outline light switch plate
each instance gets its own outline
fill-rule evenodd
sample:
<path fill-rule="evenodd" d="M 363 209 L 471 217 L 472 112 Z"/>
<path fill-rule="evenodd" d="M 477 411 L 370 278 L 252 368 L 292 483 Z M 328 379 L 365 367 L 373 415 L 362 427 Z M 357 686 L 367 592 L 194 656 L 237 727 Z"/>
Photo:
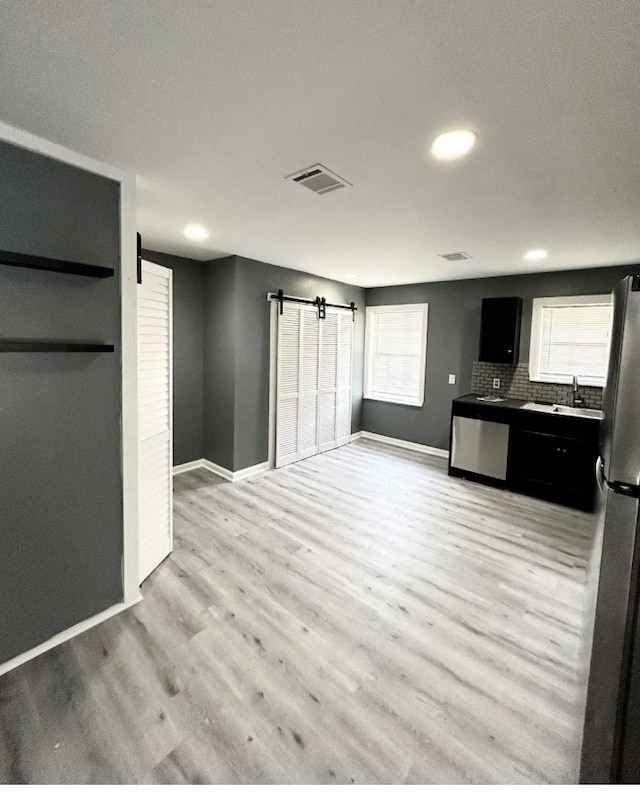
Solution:
<path fill-rule="evenodd" d="M 499 389 L 500 387 L 500 382 L 501 384 L 500 378 L 493 378 L 493 388 Z"/>
<path fill-rule="evenodd" d="M 456 375 L 454 374 L 449 374 L 448 381 L 448 382 L 450 385 L 454 385 L 456 382 Z"/>

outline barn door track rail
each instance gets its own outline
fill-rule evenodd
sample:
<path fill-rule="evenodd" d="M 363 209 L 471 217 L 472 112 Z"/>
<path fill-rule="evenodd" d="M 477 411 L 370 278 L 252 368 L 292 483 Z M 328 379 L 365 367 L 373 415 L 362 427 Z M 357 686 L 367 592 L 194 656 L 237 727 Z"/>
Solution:
<path fill-rule="evenodd" d="M 353 301 L 349 304 L 338 304 L 328 303 L 324 297 L 316 296 L 316 299 L 308 299 L 289 296 L 285 295 L 281 288 L 277 293 L 272 293 L 268 295 L 271 300 L 277 300 L 279 305 L 279 314 L 282 315 L 283 311 L 284 301 L 289 302 L 308 305 L 316 305 L 318 312 L 318 319 L 322 320 L 326 318 L 326 308 L 335 308 L 348 310 L 352 312 L 352 320 L 355 321 L 355 314 L 357 307 Z"/>

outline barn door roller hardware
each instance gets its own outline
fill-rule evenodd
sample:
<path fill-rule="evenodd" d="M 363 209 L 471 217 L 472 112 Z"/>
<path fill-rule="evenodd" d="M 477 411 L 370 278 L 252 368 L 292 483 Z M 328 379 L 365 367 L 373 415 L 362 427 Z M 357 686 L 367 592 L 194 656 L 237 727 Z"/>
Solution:
<path fill-rule="evenodd" d="M 277 293 L 270 293 L 269 298 L 273 300 L 277 300 L 279 305 L 279 314 L 282 315 L 283 311 L 284 301 L 289 302 L 308 305 L 316 305 L 318 312 L 318 319 L 326 319 L 326 308 L 336 308 L 348 310 L 352 312 L 352 319 L 355 320 L 355 314 L 357 307 L 353 301 L 349 304 L 336 304 L 328 303 L 324 297 L 316 296 L 316 299 L 307 299 L 289 296 L 285 295 L 281 288 Z"/>
<path fill-rule="evenodd" d="M 137 283 L 140 284 L 142 283 L 142 241 L 141 234 L 137 233 L 136 238 L 137 236 Z"/>

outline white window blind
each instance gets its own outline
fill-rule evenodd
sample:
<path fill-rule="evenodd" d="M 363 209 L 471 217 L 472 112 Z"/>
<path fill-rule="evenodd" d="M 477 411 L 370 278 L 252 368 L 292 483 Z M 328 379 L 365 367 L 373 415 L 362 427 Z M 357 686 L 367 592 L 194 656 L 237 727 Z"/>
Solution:
<path fill-rule="evenodd" d="M 405 305 L 367 307 L 366 316 L 365 398 L 370 399 L 419 406 L 423 404 L 426 366 L 426 353 L 428 304 Z"/>
<path fill-rule="evenodd" d="M 533 311 L 530 356 L 530 380 L 560 383 L 570 383 L 574 375 L 578 377 L 580 384 L 601 386 L 605 383 L 608 359 L 612 312 L 611 295 L 598 295 L 555 298 L 540 298 L 533 301 Z"/>

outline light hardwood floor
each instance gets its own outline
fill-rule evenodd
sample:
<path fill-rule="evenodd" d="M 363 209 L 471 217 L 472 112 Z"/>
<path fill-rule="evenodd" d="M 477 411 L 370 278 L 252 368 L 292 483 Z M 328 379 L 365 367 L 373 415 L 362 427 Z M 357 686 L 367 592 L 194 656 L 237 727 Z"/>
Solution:
<path fill-rule="evenodd" d="M 564 782 L 576 780 L 581 712 L 578 666 L 586 564 L 592 548 L 593 524 L 590 515 L 448 477 L 444 460 L 364 441 L 234 485 L 201 469 L 175 477 L 175 553 L 144 584 L 142 604 L 0 678 L 0 782 L 420 783 L 445 782 Z"/>

